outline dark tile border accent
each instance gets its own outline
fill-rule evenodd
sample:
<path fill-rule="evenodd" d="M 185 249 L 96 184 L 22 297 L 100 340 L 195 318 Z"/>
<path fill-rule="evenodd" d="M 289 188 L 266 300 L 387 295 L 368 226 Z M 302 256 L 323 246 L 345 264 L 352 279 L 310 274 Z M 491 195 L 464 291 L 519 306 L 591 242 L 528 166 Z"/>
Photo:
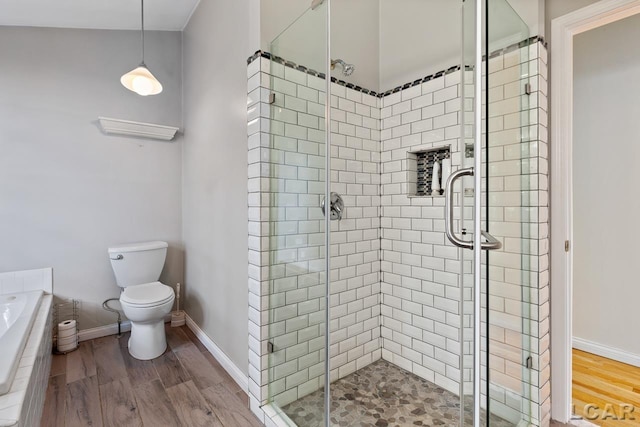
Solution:
<path fill-rule="evenodd" d="M 332 82 L 350 89 L 379 98 L 383 98 L 387 96 L 418 85 L 454 72 L 461 69 L 461 65 L 456 65 L 449 68 L 424 77 L 394 88 L 390 90 L 380 93 L 331 77 Z M 256 59 L 262 57 L 291 68 L 322 79 L 326 78 L 325 74 L 295 63 L 265 51 L 259 50 L 247 59 L 247 65 L 251 64 Z M 547 45 L 542 36 L 534 36 L 527 39 L 490 53 L 488 58 L 494 58 L 516 50 L 539 42 L 546 47 Z M 465 65 L 465 70 L 469 71 L 473 70 L 473 66 L 469 65 Z M 483 60 L 486 60 L 487 55 L 483 55 Z"/>

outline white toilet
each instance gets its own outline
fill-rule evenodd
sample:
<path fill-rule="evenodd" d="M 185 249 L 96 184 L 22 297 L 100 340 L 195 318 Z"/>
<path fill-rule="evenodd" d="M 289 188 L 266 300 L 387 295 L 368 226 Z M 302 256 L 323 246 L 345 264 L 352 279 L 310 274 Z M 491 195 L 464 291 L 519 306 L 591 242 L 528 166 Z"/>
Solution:
<path fill-rule="evenodd" d="M 125 315 L 131 322 L 131 335 L 128 345 L 130 354 L 136 359 L 145 360 L 153 359 L 163 354 L 166 348 L 166 339 L 164 327 L 164 318 L 172 309 L 175 297 L 174 290 L 158 281 L 164 265 L 168 244 L 160 241 L 147 242 L 123 245 L 107 249 L 118 286 L 122 289 L 120 300 Z"/>

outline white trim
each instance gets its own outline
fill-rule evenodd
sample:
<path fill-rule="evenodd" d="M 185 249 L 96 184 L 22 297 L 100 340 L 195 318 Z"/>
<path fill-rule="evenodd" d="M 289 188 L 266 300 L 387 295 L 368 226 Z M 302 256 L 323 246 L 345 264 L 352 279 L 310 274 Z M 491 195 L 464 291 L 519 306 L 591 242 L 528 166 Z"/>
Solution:
<path fill-rule="evenodd" d="M 112 324 L 104 325 L 99 327 L 79 330 L 78 335 L 79 342 L 100 338 L 107 336 L 114 335 L 118 334 L 118 326 L 117 322 Z M 131 330 L 131 322 L 128 320 L 123 320 L 121 323 L 121 333 L 128 332 Z M 171 320 L 171 313 L 169 313 L 164 320 L 165 323 L 169 323 Z"/>
<path fill-rule="evenodd" d="M 571 415 L 571 368 L 572 326 L 572 251 L 564 252 L 565 240 L 573 241 L 572 226 L 572 150 L 573 128 L 573 37 L 581 33 L 636 14 L 640 12 L 640 0 L 603 0 L 553 20 L 551 26 L 551 105 L 552 109 L 551 136 L 551 174 L 550 178 L 551 200 L 551 359 L 551 417 L 561 422 L 569 422 Z"/>
<path fill-rule="evenodd" d="M 573 337 L 573 348 L 597 355 L 603 357 L 638 367 L 640 367 L 640 355 L 632 353 L 619 349 L 601 344 L 577 337 Z"/>
<path fill-rule="evenodd" d="M 187 313 L 186 316 L 186 322 L 187 326 L 214 357 L 236 382 L 244 392 L 248 392 L 248 376 L 241 371 L 237 366 L 215 343 L 194 321 Z"/>
<path fill-rule="evenodd" d="M 117 334 L 118 332 L 118 327 L 117 322 L 113 324 L 105 325 L 99 327 L 81 330 L 78 333 L 78 339 L 80 342 Z M 121 323 L 121 332 L 127 332 L 131 330 L 131 324 L 129 320 L 126 320 Z"/>

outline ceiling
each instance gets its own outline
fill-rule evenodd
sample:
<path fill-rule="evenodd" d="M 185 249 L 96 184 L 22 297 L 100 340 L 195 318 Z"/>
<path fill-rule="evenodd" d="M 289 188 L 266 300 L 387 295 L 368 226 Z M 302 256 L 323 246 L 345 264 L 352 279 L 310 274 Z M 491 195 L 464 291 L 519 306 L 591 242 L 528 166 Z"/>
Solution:
<path fill-rule="evenodd" d="M 140 0 L 0 0 L 0 25 L 73 28 L 135 30 L 140 28 Z M 146 0 L 145 5 L 145 28 L 151 30 L 179 31 L 184 29 L 200 0 Z"/>

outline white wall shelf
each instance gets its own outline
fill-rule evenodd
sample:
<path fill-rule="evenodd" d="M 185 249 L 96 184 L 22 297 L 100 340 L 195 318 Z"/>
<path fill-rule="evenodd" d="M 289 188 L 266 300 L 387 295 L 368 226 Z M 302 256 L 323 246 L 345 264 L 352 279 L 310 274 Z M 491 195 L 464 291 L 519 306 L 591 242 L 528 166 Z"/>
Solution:
<path fill-rule="evenodd" d="M 139 122 L 103 117 L 98 117 L 99 122 L 102 129 L 105 134 L 123 135 L 168 141 L 173 140 L 179 128 L 175 127 L 156 124 Z"/>

